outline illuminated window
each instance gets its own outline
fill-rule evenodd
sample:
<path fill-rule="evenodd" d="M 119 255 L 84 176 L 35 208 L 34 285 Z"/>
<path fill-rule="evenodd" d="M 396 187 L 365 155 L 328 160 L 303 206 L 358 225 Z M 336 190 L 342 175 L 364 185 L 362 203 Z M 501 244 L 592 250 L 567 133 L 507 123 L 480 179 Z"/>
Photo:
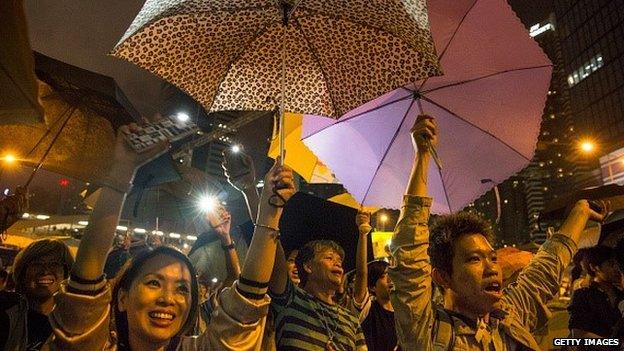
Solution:
<path fill-rule="evenodd" d="M 568 76 L 568 83 L 570 87 L 574 86 L 583 80 L 596 71 L 604 65 L 604 61 L 602 55 L 598 54 L 585 63 L 579 68 L 573 72 Z"/>
<path fill-rule="evenodd" d="M 552 23 L 546 22 L 548 23 L 541 24 L 539 23 L 534 25 L 530 27 L 530 29 L 529 33 L 531 37 L 535 37 L 540 35 L 549 30 L 553 30 L 554 32 L 555 28 Z"/>

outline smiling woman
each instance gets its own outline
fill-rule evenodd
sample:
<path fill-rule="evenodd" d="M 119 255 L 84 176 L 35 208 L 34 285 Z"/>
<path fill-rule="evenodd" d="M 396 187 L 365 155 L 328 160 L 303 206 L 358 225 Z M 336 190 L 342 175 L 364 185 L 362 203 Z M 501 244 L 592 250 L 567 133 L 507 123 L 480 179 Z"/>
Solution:
<path fill-rule="evenodd" d="M 119 349 L 126 349 L 131 344 L 145 344 L 145 348 L 167 346 L 170 340 L 174 339 L 173 345 L 177 345 L 179 337 L 187 333 L 193 328 L 198 311 L 198 284 L 193 266 L 184 254 L 171 247 L 160 247 L 151 251 L 147 251 L 128 262 L 122 270 L 113 291 L 112 303 L 115 317 Z"/>

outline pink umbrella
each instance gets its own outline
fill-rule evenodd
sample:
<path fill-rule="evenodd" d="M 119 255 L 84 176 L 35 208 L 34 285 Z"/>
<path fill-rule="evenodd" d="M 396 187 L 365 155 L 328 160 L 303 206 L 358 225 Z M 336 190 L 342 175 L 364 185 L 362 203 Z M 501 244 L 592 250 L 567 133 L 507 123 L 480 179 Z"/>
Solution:
<path fill-rule="evenodd" d="M 409 131 L 418 115 L 423 112 L 436 117 L 441 137 L 437 152 L 444 165 L 440 169 L 432 163 L 429 173 L 429 192 L 434 199 L 433 212 L 444 213 L 459 210 L 489 189 L 494 184 L 501 182 L 527 165 L 533 155 L 552 70 L 551 63 L 504 0 L 431 0 L 429 4 L 429 16 L 433 35 L 445 75 L 428 79 L 413 85 L 398 89 L 349 112 L 337 121 L 314 116 L 305 116 L 303 133 L 304 141 L 320 159 L 334 171 L 337 177 L 358 201 L 364 205 L 398 208 L 409 174 L 414 157 Z"/>

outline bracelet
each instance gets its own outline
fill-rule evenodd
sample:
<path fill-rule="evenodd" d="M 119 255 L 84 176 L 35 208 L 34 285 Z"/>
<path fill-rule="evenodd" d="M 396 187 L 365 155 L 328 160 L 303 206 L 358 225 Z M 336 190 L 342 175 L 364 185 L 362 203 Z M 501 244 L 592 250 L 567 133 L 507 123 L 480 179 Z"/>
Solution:
<path fill-rule="evenodd" d="M 231 244 L 227 245 L 223 245 L 222 243 L 221 247 L 222 249 L 227 251 L 232 250 L 236 249 L 235 248 L 235 242 L 233 241 L 232 240 Z"/>

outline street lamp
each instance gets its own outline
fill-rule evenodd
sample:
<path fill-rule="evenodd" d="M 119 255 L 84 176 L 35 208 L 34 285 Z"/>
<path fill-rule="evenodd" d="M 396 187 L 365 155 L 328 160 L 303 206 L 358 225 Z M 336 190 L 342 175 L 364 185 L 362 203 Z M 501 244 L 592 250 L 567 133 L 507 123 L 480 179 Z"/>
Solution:
<path fill-rule="evenodd" d="M 16 157 L 14 155 L 10 154 L 6 154 L 3 158 L 3 159 L 5 163 L 10 164 L 14 163 L 16 161 Z"/>
<path fill-rule="evenodd" d="M 592 153 L 596 148 L 596 146 L 594 142 L 590 140 L 583 140 L 579 143 L 579 147 L 582 152 L 588 154 Z"/>
<path fill-rule="evenodd" d="M 379 216 L 379 221 L 381 222 L 382 226 L 382 231 L 385 231 L 385 224 L 388 220 L 388 218 L 387 214 L 384 213 Z"/>

